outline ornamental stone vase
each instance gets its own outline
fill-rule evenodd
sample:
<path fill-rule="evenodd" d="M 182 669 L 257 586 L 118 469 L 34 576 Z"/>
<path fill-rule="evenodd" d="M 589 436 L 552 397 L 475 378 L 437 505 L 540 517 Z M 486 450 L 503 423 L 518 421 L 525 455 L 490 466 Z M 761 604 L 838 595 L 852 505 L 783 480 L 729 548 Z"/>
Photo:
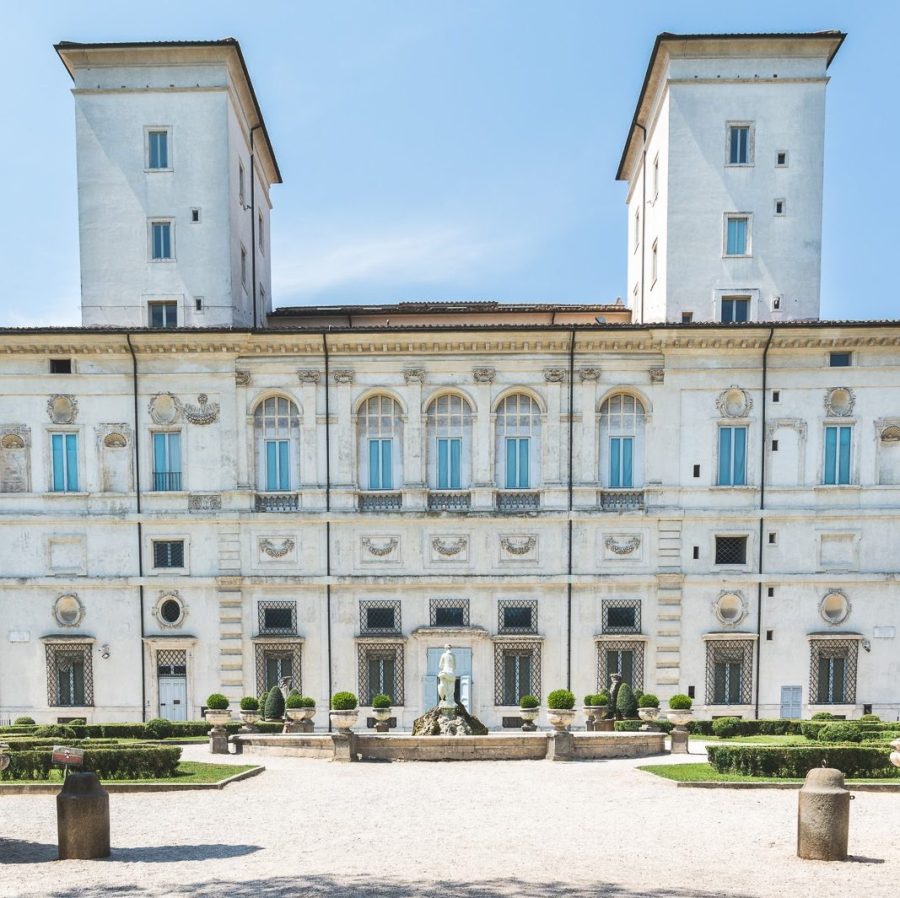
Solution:
<path fill-rule="evenodd" d="M 253 733 L 257 731 L 255 725 L 258 722 L 260 715 L 258 711 L 246 710 L 241 709 L 239 713 L 243 724 L 240 732 L 247 733 Z"/>
<path fill-rule="evenodd" d="M 656 721 L 659 717 L 660 711 L 658 707 L 643 707 L 638 709 L 638 714 L 641 720 L 648 722 Z"/>
<path fill-rule="evenodd" d="M 519 708 L 519 715 L 523 721 L 522 730 L 528 732 L 534 731 L 537 729 L 535 722 L 540 712 L 539 706 L 534 708 Z"/>
<path fill-rule="evenodd" d="M 673 723 L 677 727 L 683 727 L 693 719 L 693 713 L 691 709 L 669 709 L 666 713 L 667 719 Z"/>
<path fill-rule="evenodd" d="M 575 709 L 548 709 L 548 720 L 552 727 L 558 732 L 566 732 L 574 720 L 576 713 Z"/>
<path fill-rule="evenodd" d="M 376 732 L 383 733 L 387 733 L 390 728 L 388 723 L 392 714 L 392 707 L 387 707 L 385 708 L 373 708 L 373 715 L 376 721 L 375 728 Z"/>
<path fill-rule="evenodd" d="M 666 713 L 667 719 L 672 722 L 675 726 L 670 735 L 672 753 L 689 753 L 688 740 L 689 742 L 689 734 L 686 728 L 686 724 L 692 720 L 693 714 L 691 709 L 669 709 Z"/>
<path fill-rule="evenodd" d="M 585 705 L 583 711 L 587 720 L 587 731 L 594 731 L 596 726 L 597 721 L 604 717 L 607 712 L 608 705 Z"/>
<path fill-rule="evenodd" d="M 352 709 L 348 710 L 332 710 L 330 713 L 330 718 L 333 725 L 339 732 L 345 733 L 349 733 L 351 729 L 357 722 L 359 713 L 358 709 Z"/>
<path fill-rule="evenodd" d="M 209 734 L 210 753 L 228 754 L 228 739 L 225 726 L 232 719 L 230 709 L 221 710 L 207 709 L 204 716 L 211 727 Z"/>

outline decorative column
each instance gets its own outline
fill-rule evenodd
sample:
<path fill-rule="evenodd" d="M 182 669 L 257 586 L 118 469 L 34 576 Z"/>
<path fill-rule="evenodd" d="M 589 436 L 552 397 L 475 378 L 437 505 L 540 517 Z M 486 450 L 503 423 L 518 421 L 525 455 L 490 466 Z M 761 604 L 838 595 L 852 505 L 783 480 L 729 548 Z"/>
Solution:
<path fill-rule="evenodd" d="M 492 476 L 494 447 L 492 436 L 492 387 L 496 374 L 495 367 L 477 367 L 473 368 L 475 412 L 472 428 L 472 508 L 489 509 L 493 507 L 494 480 Z"/>
<path fill-rule="evenodd" d="M 561 425 L 562 390 L 567 378 L 566 369 L 561 367 L 543 368 L 543 374 L 546 385 L 547 411 L 542 437 L 542 461 L 541 480 L 544 490 L 544 501 L 547 507 L 558 507 L 565 504 L 567 498 L 562 492 L 562 478 L 561 457 L 564 447 L 562 438 L 564 431 Z"/>
<path fill-rule="evenodd" d="M 324 491 L 320 488 L 318 466 L 319 453 L 318 448 L 318 440 L 320 429 L 318 425 L 318 409 L 317 405 L 321 372 L 315 369 L 302 369 L 297 372 L 300 385 L 300 399 L 302 411 L 299 446 L 300 462 L 300 487 L 303 493 L 302 507 L 321 509 L 324 505 Z"/>
<path fill-rule="evenodd" d="M 580 438 L 580 452 L 574 473 L 575 486 L 596 484 L 599 472 L 598 443 L 598 430 L 596 418 L 596 407 L 598 399 L 598 389 L 601 369 L 596 367 L 585 367 L 578 370 L 579 385 L 576 394 L 579 400 L 581 417 Z M 596 492 L 592 489 L 592 495 L 577 504 L 596 505 Z"/>
<path fill-rule="evenodd" d="M 333 508 L 353 508 L 356 479 L 353 465 L 355 456 L 354 449 L 355 444 L 354 421 L 352 406 L 352 386 L 354 382 L 354 370 L 349 368 L 333 369 L 332 376 L 336 388 L 334 392 L 333 413 L 337 424 L 332 429 L 331 447 L 333 456 L 332 475 L 335 490 L 332 494 Z"/>
<path fill-rule="evenodd" d="M 234 422 L 235 428 L 242 426 L 244 430 L 243 434 L 236 434 L 235 445 L 236 443 L 235 473 L 237 488 L 247 490 L 252 487 L 252 466 L 250 461 L 252 449 L 253 433 L 253 419 L 247 408 L 247 400 L 248 388 L 252 382 L 252 376 L 250 371 L 245 369 L 235 369 L 235 415 Z"/>
<path fill-rule="evenodd" d="M 426 503 L 426 495 L 424 457 L 425 448 L 422 421 L 422 387 L 425 381 L 425 369 L 421 367 L 404 368 L 403 374 L 406 384 L 407 413 L 404 426 L 403 465 L 404 476 L 402 486 L 404 491 L 403 508 L 411 510 L 424 510 Z"/>

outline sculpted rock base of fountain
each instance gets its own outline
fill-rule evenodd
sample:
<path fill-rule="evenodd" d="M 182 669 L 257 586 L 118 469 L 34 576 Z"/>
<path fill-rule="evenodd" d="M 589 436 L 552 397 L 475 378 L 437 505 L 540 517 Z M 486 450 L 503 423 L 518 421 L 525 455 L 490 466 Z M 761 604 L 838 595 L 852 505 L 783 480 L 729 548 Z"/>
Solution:
<path fill-rule="evenodd" d="M 463 705 L 457 704 L 455 712 L 436 706 L 414 721 L 412 734 L 418 736 L 450 736 L 487 735 L 488 729 L 478 719 L 467 712 Z"/>

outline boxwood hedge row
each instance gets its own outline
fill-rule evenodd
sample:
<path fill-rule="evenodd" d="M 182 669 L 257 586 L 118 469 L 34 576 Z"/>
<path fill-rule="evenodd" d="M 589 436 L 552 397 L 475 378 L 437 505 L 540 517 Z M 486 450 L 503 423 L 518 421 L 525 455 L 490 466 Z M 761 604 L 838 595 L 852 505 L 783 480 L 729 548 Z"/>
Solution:
<path fill-rule="evenodd" d="M 811 768 L 825 766 L 839 769 L 848 777 L 887 778 L 900 776 L 900 770 L 892 765 L 887 752 L 882 748 L 866 747 L 854 744 L 821 744 L 813 746 L 788 746 L 747 744 L 737 745 L 719 745 L 707 745 L 708 761 L 718 773 L 785 778 L 804 778 Z"/>
<path fill-rule="evenodd" d="M 103 748 L 85 750 L 83 765 L 77 769 L 95 772 L 101 780 L 118 780 L 152 778 L 170 778 L 175 776 L 181 756 L 181 748 L 174 746 L 155 746 Z M 51 763 L 52 751 L 47 749 L 10 752 L 10 765 L 0 775 L 0 779 L 48 780 L 51 769 L 59 769 Z"/>
<path fill-rule="evenodd" d="M 0 727 L 0 737 L 21 735 L 42 738 L 66 739 L 105 738 L 128 739 L 126 738 L 153 739 L 161 738 L 158 728 L 153 722 L 146 723 L 68 724 L 55 724 L 31 726 L 12 726 Z M 170 723 L 170 737 L 176 739 L 207 735 L 211 726 L 205 721 L 178 721 Z M 260 722 L 255 725 L 259 731 L 265 733 L 280 733 L 283 726 L 282 722 Z M 229 734 L 237 733 L 242 725 L 240 720 L 234 720 L 225 725 Z"/>

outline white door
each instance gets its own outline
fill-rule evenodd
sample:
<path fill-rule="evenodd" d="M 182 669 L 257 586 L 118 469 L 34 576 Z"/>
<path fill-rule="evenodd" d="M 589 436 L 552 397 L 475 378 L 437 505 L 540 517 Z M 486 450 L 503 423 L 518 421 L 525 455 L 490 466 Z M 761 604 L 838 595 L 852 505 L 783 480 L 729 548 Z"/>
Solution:
<path fill-rule="evenodd" d="M 781 718 L 786 718 L 797 719 L 801 717 L 802 686 L 783 686 L 781 689 L 781 705 L 780 714 Z"/>
<path fill-rule="evenodd" d="M 186 677 L 159 676 L 159 717 L 174 721 L 183 721 L 187 719 L 186 685 Z"/>
<path fill-rule="evenodd" d="M 454 648 L 452 650 L 456 660 L 457 681 L 456 686 L 456 698 L 471 715 L 472 657 L 472 650 L 468 648 Z M 424 700 L 423 709 L 428 710 L 438 705 L 437 682 L 437 675 L 443 648 L 428 648 L 427 652 L 426 675 L 424 679 Z"/>

